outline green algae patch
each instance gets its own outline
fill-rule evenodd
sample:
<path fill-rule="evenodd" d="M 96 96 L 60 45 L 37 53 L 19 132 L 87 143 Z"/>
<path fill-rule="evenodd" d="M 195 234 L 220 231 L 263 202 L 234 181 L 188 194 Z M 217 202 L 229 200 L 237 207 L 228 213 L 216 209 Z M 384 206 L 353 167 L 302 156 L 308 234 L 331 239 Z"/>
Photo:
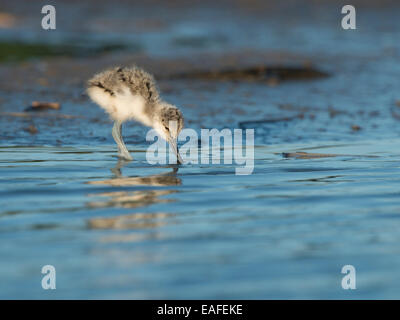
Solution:
<path fill-rule="evenodd" d="M 85 57 L 97 55 L 116 51 L 127 50 L 139 51 L 140 47 L 137 45 L 133 46 L 129 46 L 121 44 L 113 44 L 115 43 L 89 46 L 88 45 L 66 44 L 55 44 L 33 43 L 0 41 L 0 62 L 18 62 L 27 60 L 62 56 L 71 57 Z"/>

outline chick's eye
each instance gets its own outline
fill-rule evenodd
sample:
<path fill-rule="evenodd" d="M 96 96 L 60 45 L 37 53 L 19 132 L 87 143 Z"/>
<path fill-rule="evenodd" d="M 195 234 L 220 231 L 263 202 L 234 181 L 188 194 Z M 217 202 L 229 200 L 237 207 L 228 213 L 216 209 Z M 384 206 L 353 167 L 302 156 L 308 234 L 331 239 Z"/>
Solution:
<path fill-rule="evenodd" d="M 169 132 L 169 128 L 165 126 L 165 128 L 164 126 L 165 130 Z"/>

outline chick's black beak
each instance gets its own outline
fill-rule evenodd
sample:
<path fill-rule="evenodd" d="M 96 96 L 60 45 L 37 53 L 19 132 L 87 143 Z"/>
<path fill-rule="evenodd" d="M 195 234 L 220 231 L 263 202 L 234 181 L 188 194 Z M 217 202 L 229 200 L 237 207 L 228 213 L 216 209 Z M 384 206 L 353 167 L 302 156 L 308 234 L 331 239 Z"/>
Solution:
<path fill-rule="evenodd" d="M 178 164 L 183 164 L 183 159 L 181 157 L 179 153 L 177 144 L 177 140 L 171 136 L 169 136 L 168 139 L 169 144 L 173 151 L 176 156 Z"/>

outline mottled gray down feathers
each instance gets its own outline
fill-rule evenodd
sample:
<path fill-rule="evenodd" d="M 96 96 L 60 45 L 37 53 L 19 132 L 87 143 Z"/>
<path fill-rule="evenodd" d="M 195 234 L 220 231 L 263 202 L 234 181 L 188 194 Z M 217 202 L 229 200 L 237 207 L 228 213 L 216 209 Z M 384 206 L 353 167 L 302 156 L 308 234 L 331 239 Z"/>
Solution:
<path fill-rule="evenodd" d="M 160 125 L 168 130 L 170 121 L 177 121 L 177 134 L 183 128 L 184 124 L 183 116 L 180 110 L 175 106 L 165 102 L 161 99 L 153 76 L 137 66 L 131 67 L 116 67 L 108 69 L 93 76 L 88 82 L 88 93 L 92 100 L 100 105 L 114 120 L 125 121 L 134 119 L 146 125 L 154 127 L 157 129 Z M 126 93 L 127 87 L 132 97 L 132 104 L 127 107 L 126 102 Z M 145 102 L 144 108 L 139 105 L 135 97 L 139 95 L 144 98 Z M 105 96 L 99 96 L 97 92 L 90 89 L 100 89 Z"/>
<path fill-rule="evenodd" d="M 131 67 L 116 67 L 108 69 L 93 76 L 87 83 L 88 88 L 97 86 L 112 96 L 115 96 L 115 94 L 122 93 L 123 87 L 128 87 L 133 95 L 139 94 L 149 103 L 156 103 L 159 99 L 159 93 L 153 76 L 137 66 L 133 66 Z"/>
<path fill-rule="evenodd" d="M 178 126 L 178 131 L 180 131 L 183 127 L 183 118 L 182 114 L 178 108 L 168 106 L 170 107 L 165 107 L 161 109 L 160 114 L 161 112 L 160 116 L 161 122 L 163 126 L 168 128 L 169 126 L 169 122 L 172 121 L 176 121 Z"/>

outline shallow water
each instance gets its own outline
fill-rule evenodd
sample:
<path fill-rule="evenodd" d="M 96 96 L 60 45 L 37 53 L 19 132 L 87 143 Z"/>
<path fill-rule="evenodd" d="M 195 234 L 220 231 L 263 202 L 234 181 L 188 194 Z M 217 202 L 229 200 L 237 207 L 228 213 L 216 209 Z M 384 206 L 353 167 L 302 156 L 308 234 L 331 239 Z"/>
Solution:
<path fill-rule="evenodd" d="M 142 126 L 125 124 L 123 134 L 135 161 L 119 162 L 111 135 L 111 121 L 82 94 L 85 78 L 101 67 L 130 59 L 132 52 L 89 58 L 33 61 L 18 65 L 0 65 L 0 298 L 134 298 L 141 299 L 184 298 L 188 299 L 237 298 L 257 299 L 268 298 L 399 298 L 400 182 L 399 173 L 400 117 L 399 89 L 400 60 L 398 7 L 361 9 L 358 31 L 345 32 L 338 27 L 338 8 L 332 4 L 319 11 L 305 10 L 250 11 L 240 6 L 227 13 L 224 6 L 192 8 L 169 8 L 165 20 L 153 21 L 155 29 L 127 35 L 125 28 L 150 8 L 128 11 L 121 2 L 114 10 L 105 10 L 107 32 L 101 35 L 102 22 L 97 13 L 81 10 L 88 15 L 80 24 L 66 24 L 45 40 L 66 39 L 72 35 L 94 41 L 117 40 L 129 46 L 137 42 L 153 60 L 144 60 L 144 67 L 164 66 L 170 69 L 194 62 L 211 71 L 225 58 L 202 53 L 224 54 L 239 61 L 270 64 L 268 50 L 282 50 L 282 56 L 293 56 L 296 64 L 309 62 L 332 76 L 323 79 L 271 84 L 243 81 L 209 81 L 198 79 L 170 79 L 160 70 L 159 84 L 165 99 L 182 107 L 187 127 L 197 130 L 201 128 L 255 128 L 254 173 L 246 176 L 234 175 L 236 164 L 166 166 L 150 165 L 144 160 L 147 147 Z M 32 27 L 34 20 L 27 19 L 19 29 L 0 30 L 0 38 L 27 37 L 31 40 L 42 33 Z M 61 110 L 41 113 L 24 113 L 27 104 L 34 100 L 61 101 Z M 54 265 L 57 272 L 57 290 L 42 290 L 41 266 Z M 357 290 L 343 290 L 341 268 L 349 263 L 357 269 Z M 58 1 L 68 13 L 68 2 Z"/>
<path fill-rule="evenodd" d="M 147 165 L 143 148 L 134 149 L 136 161 L 119 165 L 114 156 L 114 147 L 1 147 L 0 152 L 0 179 L 2 204 L 0 234 L 1 241 L 0 256 L 7 257 L 7 264 L 1 264 L 2 298 L 301 298 L 384 298 L 397 293 L 398 272 L 399 212 L 398 139 L 381 143 L 374 141 L 341 144 L 333 143 L 305 145 L 292 144 L 268 146 L 258 145 L 255 149 L 255 172 L 248 176 L 235 176 L 231 165 L 188 165 L 177 169 Z M 341 266 L 352 263 L 358 270 L 358 291 L 350 292 L 340 289 Z M 53 264 L 57 271 L 57 290 L 48 293 L 40 288 L 40 266 Z M 344 155 L 325 159 L 285 159 L 280 153 L 298 150 Z"/>

